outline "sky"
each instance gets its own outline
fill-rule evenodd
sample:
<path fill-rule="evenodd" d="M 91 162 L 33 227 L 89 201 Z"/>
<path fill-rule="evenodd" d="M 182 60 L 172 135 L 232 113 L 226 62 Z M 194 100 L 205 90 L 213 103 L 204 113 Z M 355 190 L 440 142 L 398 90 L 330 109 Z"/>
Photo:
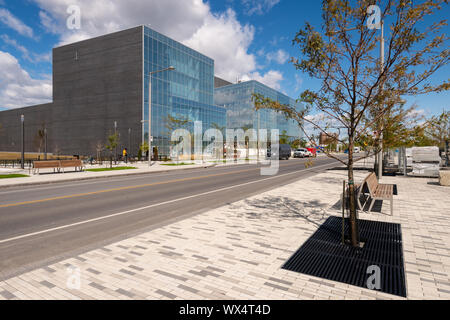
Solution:
<path fill-rule="evenodd" d="M 214 59 L 216 75 L 232 82 L 239 80 L 257 80 L 296 99 L 302 91 L 308 89 L 317 90 L 321 83 L 296 70 L 289 61 L 291 56 L 298 57 L 299 50 L 291 45 L 296 33 L 308 21 L 319 29 L 321 25 L 321 1 L 289 0 L 116 0 L 0 0 L 0 68 L 2 76 L 0 80 L 0 109 L 9 109 L 52 101 L 52 48 L 65 44 L 144 24 Z M 443 109 L 450 110 L 450 96 L 448 92 L 408 98 L 407 105 L 416 104 L 420 112 L 427 116 L 441 113 Z M 68 29 L 66 23 L 69 16 L 68 7 L 75 4 L 80 8 L 81 20 L 80 29 Z M 448 79 L 450 67 L 448 65 L 433 77 L 438 81 Z"/>

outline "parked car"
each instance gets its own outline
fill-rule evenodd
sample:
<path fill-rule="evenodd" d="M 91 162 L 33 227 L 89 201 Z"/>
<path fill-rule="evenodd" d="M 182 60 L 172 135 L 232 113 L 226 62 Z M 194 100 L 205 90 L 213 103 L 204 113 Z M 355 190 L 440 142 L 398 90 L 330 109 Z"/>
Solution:
<path fill-rule="evenodd" d="M 294 151 L 293 157 L 296 158 L 301 158 L 308 157 L 310 156 L 310 152 L 307 149 L 303 148 L 299 148 Z"/>
<path fill-rule="evenodd" d="M 354 147 L 354 152 L 352 153 L 360 153 L 361 151 L 360 147 Z M 348 151 L 350 150 L 346 149 L 344 151 L 345 154 L 348 154 Z"/>
<path fill-rule="evenodd" d="M 309 152 L 311 157 L 316 157 L 317 155 L 317 149 L 315 148 L 307 148 L 308 152 Z"/>
<path fill-rule="evenodd" d="M 267 157 L 270 158 L 277 158 L 281 160 L 284 159 L 288 160 L 290 158 L 291 154 L 291 149 L 290 145 L 286 144 L 281 144 L 279 145 L 278 156 L 276 150 L 272 151 L 269 147 L 267 154 Z"/>

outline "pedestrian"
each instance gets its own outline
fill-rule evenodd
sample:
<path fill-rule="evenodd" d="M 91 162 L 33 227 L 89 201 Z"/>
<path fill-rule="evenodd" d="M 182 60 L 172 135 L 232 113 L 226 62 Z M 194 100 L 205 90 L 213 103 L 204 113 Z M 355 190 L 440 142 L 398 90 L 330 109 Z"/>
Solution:
<path fill-rule="evenodd" d="M 127 152 L 127 148 L 124 148 L 123 151 L 123 156 L 125 160 L 125 163 L 127 163 L 127 156 L 128 156 Z"/>

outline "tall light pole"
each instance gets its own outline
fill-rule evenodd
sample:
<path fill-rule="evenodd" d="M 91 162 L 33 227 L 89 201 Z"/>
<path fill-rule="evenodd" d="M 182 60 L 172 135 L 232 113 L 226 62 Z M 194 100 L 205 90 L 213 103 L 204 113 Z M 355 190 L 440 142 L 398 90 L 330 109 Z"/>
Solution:
<path fill-rule="evenodd" d="M 114 121 L 114 135 L 116 140 L 115 147 L 115 154 L 114 158 L 115 160 L 115 164 L 117 164 L 117 146 L 118 142 L 117 135 L 117 121 Z"/>
<path fill-rule="evenodd" d="M 258 128 L 257 135 L 257 161 L 259 164 L 260 156 L 260 144 L 259 140 L 260 140 L 259 134 L 260 128 L 260 110 L 257 110 L 257 124 Z"/>
<path fill-rule="evenodd" d="M 47 160 L 47 130 L 48 129 L 44 128 L 44 160 Z"/>
<path fill-rule="evenodd" d="M 128 150 L 127 154 L 129 154 L 131 151 L 131 128 L 128 128 L 128 147 L 127 152 Z"/>
<path fill-rule="evenodd" d="M 151 166 L 152 164 L 151 160 L 152 156 L 152 148 L 151 144 L 152 140 L 151 131 L 151 104 L 152 98 L 151 100 L 152 75 L 159 72 L 175 70 L 175 67 L 171 66 L 167 68 L 150 72 L 149 73 L 149 90 L 148 101 L 149 99 L 148 108 L 148 143 L 149 151 L 148 149 L 149 154 L 148 161 L 148 165 Z M 147 121 L 143 119 L 142 121 L 143 125 L 143 132 L 144 130 L 144 122 Z"/>
<path fill-rule="evenodd" d="M 21 168 L 24 169 L 25 153 L 25 144 L 24 123 L 24 116 L 22 113 L 21 118 L 21 131 L 22 143 L 21 160 Z"/>

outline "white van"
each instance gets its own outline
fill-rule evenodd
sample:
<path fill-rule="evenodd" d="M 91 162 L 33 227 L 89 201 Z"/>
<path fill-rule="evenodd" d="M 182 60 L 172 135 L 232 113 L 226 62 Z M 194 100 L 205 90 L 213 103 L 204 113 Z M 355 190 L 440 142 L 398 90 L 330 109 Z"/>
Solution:
<path fill-rule="evenodd" d="M 360 151 L 360 147 L 354 147 L 354 153 L 359 153 Z"/>

